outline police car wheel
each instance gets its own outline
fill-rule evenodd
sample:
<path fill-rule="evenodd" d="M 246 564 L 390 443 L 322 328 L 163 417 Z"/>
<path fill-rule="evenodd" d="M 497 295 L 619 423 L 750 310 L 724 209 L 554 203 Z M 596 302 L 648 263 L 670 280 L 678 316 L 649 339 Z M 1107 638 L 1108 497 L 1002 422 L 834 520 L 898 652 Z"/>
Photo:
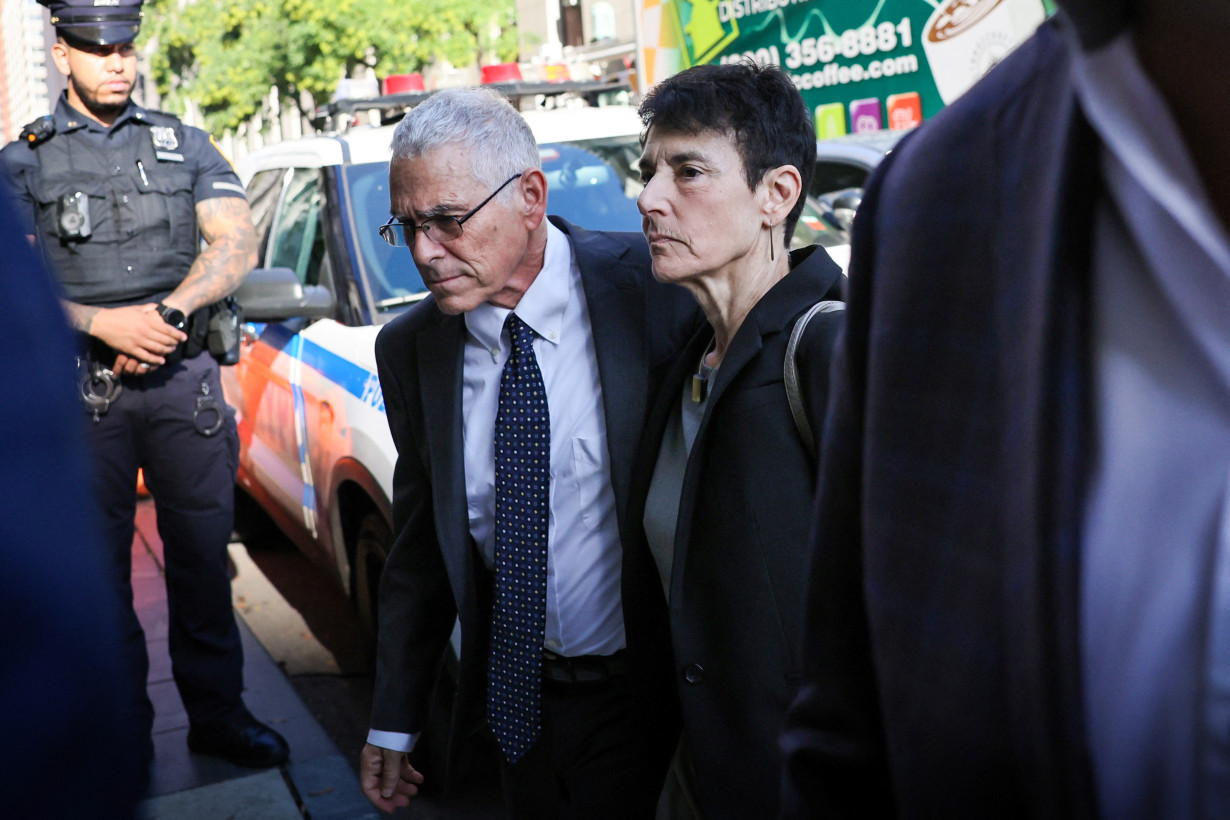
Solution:
<path fill-rule="evenodd" d="M 391 542 L 390 528 L 379 513 L 369 512 L 361 519 L 356 537 L 354 560 L 352 567 L 352 591 L 362 637 L 370 659 L 374 661 L 376 629 L 378 622 L 378 598 L 381 573 Z"/>

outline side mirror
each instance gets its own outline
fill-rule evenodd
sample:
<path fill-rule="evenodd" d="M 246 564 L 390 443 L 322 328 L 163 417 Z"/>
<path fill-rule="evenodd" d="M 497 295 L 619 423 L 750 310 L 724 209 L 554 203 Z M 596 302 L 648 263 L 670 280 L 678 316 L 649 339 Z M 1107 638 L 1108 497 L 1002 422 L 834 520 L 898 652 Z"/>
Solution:
<path fill-rule="evenodd" d="M 863 191 L 859 188 L 850 188 L 826 193 L 820 197 L 821 202 L 830 210 L 825 216 L 835 226 L 848 233 L 852 230 L 854 217 L 861 203 Z"/>
<path fill-rule="evenodd" d="M 334 316 L 335 302 L 332 294 L 323 286 L 303 286 L 294 271 L 288 268 L 257 268 L 250 272 L 234 294 L 243 309 L 245 321 L 282 321 L 293 318 L 320 318 Z"/>

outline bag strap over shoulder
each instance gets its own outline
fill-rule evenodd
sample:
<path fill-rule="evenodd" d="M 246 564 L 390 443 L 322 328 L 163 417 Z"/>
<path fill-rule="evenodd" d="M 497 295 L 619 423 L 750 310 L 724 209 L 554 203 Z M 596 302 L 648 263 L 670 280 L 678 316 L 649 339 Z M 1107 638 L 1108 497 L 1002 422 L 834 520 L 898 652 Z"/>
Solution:
<path fill-rule="evenodd" d="M 808 324 L 815 314 L 845 311 L 845 302 L 834 300 L 826 300 L 817 303 L 810 308 L 795 322 L 784 357 L 783 370 L 784 381 L 791 412 L 800 435 L 809 451 L 814 455 L 818 453 L 815 437 L 807 418 L 799 385 L 797 358 L 797 349 L 802 336 Z"/>

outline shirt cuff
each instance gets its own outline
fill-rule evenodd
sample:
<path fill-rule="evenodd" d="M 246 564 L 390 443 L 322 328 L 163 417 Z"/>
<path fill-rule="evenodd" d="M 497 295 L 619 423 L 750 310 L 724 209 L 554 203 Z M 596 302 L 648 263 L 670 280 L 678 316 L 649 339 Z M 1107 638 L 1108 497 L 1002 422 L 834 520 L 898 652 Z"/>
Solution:
<path fill-rule="evenodd" d="M 377 747 L 405 753 L 412 751 L 421 733 L 413 733 L 409 734 L 370 729 L 367 739 L 367 743 Z"/>

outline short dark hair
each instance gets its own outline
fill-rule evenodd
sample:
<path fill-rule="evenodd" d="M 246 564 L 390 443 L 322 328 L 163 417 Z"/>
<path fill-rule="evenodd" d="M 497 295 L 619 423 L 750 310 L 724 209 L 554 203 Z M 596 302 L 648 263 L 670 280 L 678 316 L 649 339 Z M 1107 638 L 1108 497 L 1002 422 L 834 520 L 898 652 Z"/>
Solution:
<path fill-rule="evenodd" d="M 785 241 L 787 245 L 804 206 L 815 165 L 816 139 L 811 113 L 788 75 L 775 66 L 761 66 L 749 60 L 720 65 L 709 64 L 692 67 L 666 79 L 648 93 L 638 109 L 645 128 L 641 135 L 642 148 L 652 127 L 689 134 L 711 131 L 731 135 L 742 162 L 747 183 L 754 191 L 769 170 L 785 165 L 795 166 L 802 179 L 802 190 L 785 223 Z"/>

